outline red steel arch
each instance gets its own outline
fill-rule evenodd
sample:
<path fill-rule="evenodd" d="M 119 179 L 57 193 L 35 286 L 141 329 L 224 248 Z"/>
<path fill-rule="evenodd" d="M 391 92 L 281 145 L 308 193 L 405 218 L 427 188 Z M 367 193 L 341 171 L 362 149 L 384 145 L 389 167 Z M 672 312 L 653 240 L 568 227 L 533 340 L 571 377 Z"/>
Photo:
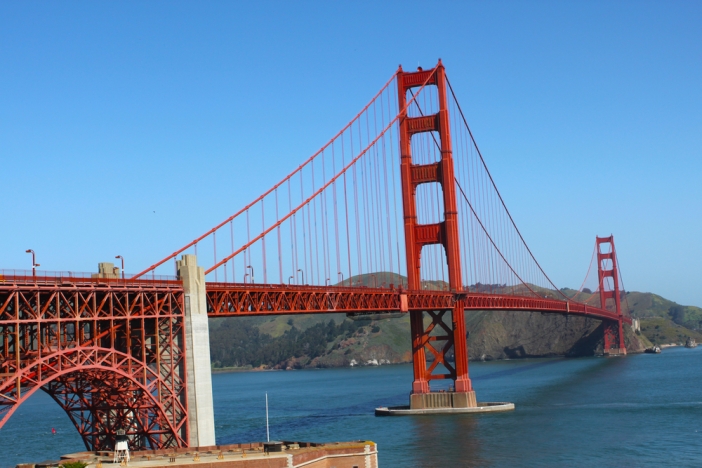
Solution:
<path fill-rule="evenodd" d="M 86 446 L 98 450 L 111 449 L 114 445 L 111 434 L 122 427 L 134 440 L 133 447 L 145 448 L 184 445 L 184 440 L 179 440 L 178 434 L 183 432 L 185 419 L 174 421 L 171 411 L 164 406 L 158 394 L 158 377 L 154 370 L 125 353 L 97 347 L 65 349 L 36 361 L 0 386 L 0 391 L 3 395 L 16 393 L 16 381 L 20 381 L 23 390 L 19 399 L 2 407 L 4 413 L 0 425 L 4 425 L 18 407 L 40 389 L 49 394 L 68 414 L 83 439 Z M 134 377 L 140 374 L 148 374 L 147 384 Z M 41 375 L 40 369 L 48 370 Z M 131 374 L 124 370 L 131 369 Z"/>
<path fill-rule="evenodd" d="M 117 280 L 59 275 L 45 276 L 11 275 L 0 278 L 0 428 L 18 407 L 40 388 L 48 393 L 68 414 L 89 450 L 113 449 L 116 430 L 124 428 L 133 449 L 152 449 L 186 446 L 188 441 L 186 364 L 184 351 L 183 306 L 183 289 L 178 281 L 143 281 L 130 284 Z"/>

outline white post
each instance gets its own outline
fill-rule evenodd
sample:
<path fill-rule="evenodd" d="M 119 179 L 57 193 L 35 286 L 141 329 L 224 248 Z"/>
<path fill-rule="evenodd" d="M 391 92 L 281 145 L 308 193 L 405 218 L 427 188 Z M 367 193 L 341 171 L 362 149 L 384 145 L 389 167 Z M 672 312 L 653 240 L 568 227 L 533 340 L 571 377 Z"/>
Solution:
<path fill-rule="evenodd" d="M 202 267 L 197 267 L 196 255 L 183 255 L 181 260 L 177 262 L 179 275 L 183 282 L 184 292 L 186 347 L 186 359 L 188 386 L 188 393 L 189 447 L 195 447 L 215 446 L 215 432 L 213 406 L 208 320 L 206 308 L 206 295 L 204 271 Z"/>
<path fill-rule="evenodd" d="M 268 403 L 267 392 L 266 394 L 266 426 L 267 438 L 267 442 L 270 442 L 269 431 L 269 424 L 268 407 Z"/>

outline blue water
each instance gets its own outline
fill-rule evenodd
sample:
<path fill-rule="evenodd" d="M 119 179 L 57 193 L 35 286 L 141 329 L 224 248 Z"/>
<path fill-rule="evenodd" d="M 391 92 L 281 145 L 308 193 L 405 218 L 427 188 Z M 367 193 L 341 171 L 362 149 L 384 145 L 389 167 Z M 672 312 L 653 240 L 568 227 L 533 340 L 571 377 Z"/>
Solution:
<path fill-rule="evenodd" d="M 409 365 L 282 372 L 256 372 L 213 375 L 217 443 L 265 440 L 265 391 L 269 396 L 271 439 L 312 441 L 371 440 L 379 444 L 381 467 L 547 466 L 702 466 L 702 347 L 695 349 L 668 349 L 659 355 L 641 355 L 615 358 L 548 359 L 471 363 L 470 370 L 479 401 L 510 401 L 516 403 L 517 411 L 500 414 L 376 418 L 372 410 L 377 406 L 407 404 L 412 371 Z M 56 458 L 60 454 L 83 449 L 82 443 L 67 417 L 50 398 L 40 392 L 20 408 L 0 433 L 0 468 L 10 467 L 20 462 Z M 51 427 L 57 428 L 58 435 L 50 435 Z"/>

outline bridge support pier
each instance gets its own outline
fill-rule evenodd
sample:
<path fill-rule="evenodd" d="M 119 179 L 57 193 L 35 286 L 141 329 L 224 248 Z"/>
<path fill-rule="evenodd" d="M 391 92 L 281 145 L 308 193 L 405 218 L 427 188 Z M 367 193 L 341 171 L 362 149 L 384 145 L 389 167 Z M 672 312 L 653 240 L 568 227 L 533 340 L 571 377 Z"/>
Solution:
<path fill-rule="evenodd" d="M 623 323 L 621 319 L 617 321 L 604 321 L 603 323 L 604 345 L 603 354 L 612 356 L 621 355 L 626 355 L 627 353 L 624 340 Z"/>
<path fill-rule="evenodd" d="M 425 328 L 423 322 L 423 312 L 412 312 L 413 358 L 415 377 L 410 398 L 410 410 L 449 408 L 472 408 L 478 406 L 468 373 L 468 357 L 464 315 L 464 300 L 458 300 L 451 312 L 451 326 L 445 323 L 444 316 L 448 311 L 428 312 L 432 319 L 431 324 Z M 455 382 L 451 392 L 431 392 L 429 384 L 431 380 L 451 379 Z M 447 370 L 449 374 L 434 374 L 440 364 Z M 433 357 L 433 362 L 427 368 L 426 353 L 427 349 Z M 453 363 L 449 362 L 452 356 Z"/>
<path fill-rule="evenodd" d="M 197 260 L 195 255 L 183 255 L 181 260 L 177 262 L 179 276 L 183 282 L 184 294 L 187 384 L 189 446 L 193 447 L 216 446 L 213 407 L 209 337 L 205 280 L 203 267 L 197 267 Z"/>

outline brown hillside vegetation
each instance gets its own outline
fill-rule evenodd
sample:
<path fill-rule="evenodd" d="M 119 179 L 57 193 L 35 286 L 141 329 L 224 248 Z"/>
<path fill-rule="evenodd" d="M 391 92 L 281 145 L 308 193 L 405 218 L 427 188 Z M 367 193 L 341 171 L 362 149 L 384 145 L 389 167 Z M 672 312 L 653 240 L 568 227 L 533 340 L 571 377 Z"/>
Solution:
<path fill-rule="evenodd" d="M 360 365 L 375 361 L 381 364 L 409 362 L 411 358 L 409 317 L 405 315 L 393 318 L 379 316 L 349 318 L 342 314 L 306 315 L 212 319 L 211 324 L 212 361 L 215 367 L 244 366 L 286 368 L 347 366 L 354 362 Z M 533 312 L 475 311 L 465 313 L 470 360 L 512 359 L 521 357 L 584 356 L 601 354 L 603 346 L 601 322 L 591 319 Z M 628 292 L 626 299 L 634 317 L 641 319 L 641 333 L 634 333 L 630 327 L 625 326 L 625 341 L 629 353 L 641 352 L 652 343 L 659 344 L 684 341 L 688 335 L 702 342 L 702 334 L 684 326 L 699 327 L 702 319 L 702 308 L 682 306 L 651 293 Z M 379 273 L 350 278 L 344 281 L 345 285 L 364 286 L 384 286 L 406 284 L 406 278 L 390 273 Z M 440 282 L 428 282 L 421 285 L 426 289 L 442 289 L 446 286 Z M 235 354 L 237 359 L 227 359 Z M 263 348 L 267 356 L 261 355 Z"/>

